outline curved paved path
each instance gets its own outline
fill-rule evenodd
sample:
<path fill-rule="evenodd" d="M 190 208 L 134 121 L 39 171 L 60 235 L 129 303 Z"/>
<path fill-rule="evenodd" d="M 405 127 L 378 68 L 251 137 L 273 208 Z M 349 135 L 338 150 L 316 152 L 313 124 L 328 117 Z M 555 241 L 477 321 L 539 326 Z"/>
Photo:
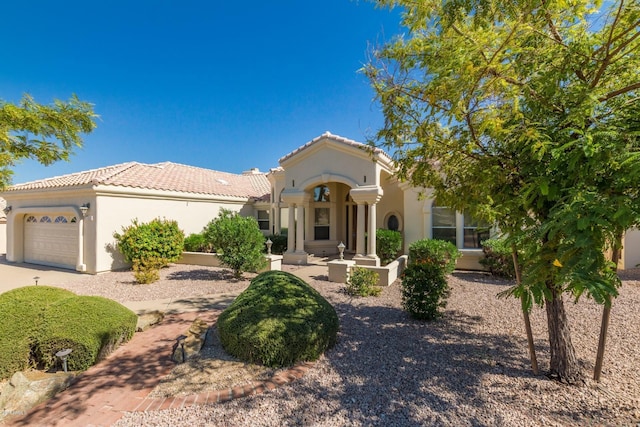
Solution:
<path fill-rule="evenodd" d="M 110 426 L 122 417 L 125 412 L 159 410 L 225 401 L 267 391 L 301 378 L 314 363 L 303 363 L 276 375 L 269 381 L 182 397 L 168 398 L 146 398 L 155 387 L 176 365 L 170 358 L 171 351 L 177 337 L 186 331 L 197 316 L 212 325 L 222 310 L 212 310 L 204 312 L 193 311 L 166 315 L 161 323 L 143 332 L 136 333 L 130 341 L 117 349 L 104 360 L 82 373 L 70 387 L 53 398 L 33 408 L 25 414 L 5 420 L 4 424 L 11 426 Z M 326 266 L 310 265 L 293 272 L 306 280 L 326 274 Z"/>

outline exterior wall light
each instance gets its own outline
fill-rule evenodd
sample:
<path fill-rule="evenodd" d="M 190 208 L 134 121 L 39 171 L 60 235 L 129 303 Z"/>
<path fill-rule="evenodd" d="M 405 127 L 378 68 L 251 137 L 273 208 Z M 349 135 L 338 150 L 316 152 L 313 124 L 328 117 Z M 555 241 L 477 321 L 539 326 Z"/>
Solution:
<path fill-rule="evenodd" d="M 90 207 L 90 203 L 86 203 L 82 205 L 79 208 L 84 218 L 86 215 Z"/>
<path fill-rule="evenodd" d="M 3 210 L 6 215 L 8 215 L 10 211 L 11 213 L 12 207 L 13 206 L 6 206 Z"/>

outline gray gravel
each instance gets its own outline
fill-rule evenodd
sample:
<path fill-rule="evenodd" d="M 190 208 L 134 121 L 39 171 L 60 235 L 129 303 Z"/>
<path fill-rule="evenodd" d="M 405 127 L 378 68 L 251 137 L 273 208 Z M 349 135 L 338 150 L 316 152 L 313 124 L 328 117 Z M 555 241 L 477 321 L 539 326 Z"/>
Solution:
<path fill-rule="evenodd" d="M 382 296 L 351 299 L 341 291 L 341 285 L 321 280 L 311 282 L 336 308 L 341 321 L 338 343 L 299 381 L 274 391 L 217 405 L 195 406 L 178 410 L 126 414 L 116 426 L 192 425 L 197 426 L 417 426 L 430 425 L 453 426 L 636 426 L 640 419 L 640 330 L 638 311 L 640 304 L 640 272 L 633 271 L 624 275 L 624 285 L 613 305 L 602 381 L 598 384 L 589 379 L 583 387 L 567 386 L 531 373 L 524 328 L 518 300 L 498 300 L 495 294 L 507 288 L 508 283 L 477 273 L 456 273 L 449 279 L 452 291 L 444 318 L 434 323 L 412 321 L 400 308 L 400 291 L 398 283 L 384 289 Z M 121 301 L 136 299 L 178 297 L 225 292 L 238 293 L 247 283 L 227 281 L 216 268 L 178 266 L 163 272 L 162 281 L 143 287 L 131 284 L 131 273 L 112 273 L 83 279 L 67 286 L 76 292 L 109 296 Z M 567 303 L 574 345 L 588 378 L 592 377 L 602 309 L 591 301 L 584 299 L 577 304 Z M 546 371 L 549 357 L 544 310 L 536 309 L 531 316 L 540 368 Z"/>

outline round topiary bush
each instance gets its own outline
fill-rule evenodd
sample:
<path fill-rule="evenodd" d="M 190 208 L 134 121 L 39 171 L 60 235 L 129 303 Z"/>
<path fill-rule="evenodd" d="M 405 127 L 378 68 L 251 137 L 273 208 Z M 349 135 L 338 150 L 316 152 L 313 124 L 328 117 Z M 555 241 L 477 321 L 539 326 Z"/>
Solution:
<path fill-rule="evenodd" d="M 55 357 L 56 352 L 66 348 L 73 349 L 67 361 L 70 370 L 85 370 L 105 357 L 119 345 L 129 340 L 135 331 L 137 317 L 135 313 L 115 301 L 106 298 L 95 296 L 75 296 L 54 303 L 47 307 L 45 313 L 45 322 L 34 349 L 34 354 L 41 368 L 46 369 L 60 362 Z"/>
<path fill-rule="evenodd" d="M 0 295 L 0 337 L 0 378 L 8 378 L 15 372 L 34 367 L 46 369 L 59 362 L 55 357 L 55 353 L 66 348 L 73 350 L 68 359 L 68 367 L 72 370 L 84 370 L 108 354 L 112 349 L 132 336 L 137 322 L 137 315 L 115 301 L 100 297 L 78 296 L 67 290 L 45 286 L 29 286 L 10 291 Z"/>
<path fill-rule="evenodd" d="M 31 357 L 31 350 L 40 329 L 44 322 L 44 313 L 47 306 L 60 300 L 75 296 L 72 292 L 60 288 L 45 286 L 30 286 L 19 288 L 0 294 L 0 340 L 0 379 L 9 377 L 15 372 L 27 369 L 32 362 Z"/>
<path fill-rule="evenodd" d="M 228 353 L 242 360 L 253 363 L 259 363 L 271 367 L 289 366 L 300 361 L 316 360 L 323 352 L 335 344 L 339 323 L 335 309 L 314 289 L 298 277 L 286 272 L 278 271 L 268 271 L 256 276 L 251 283 L 219 317 L 217 327 L 222 345 Z"/>

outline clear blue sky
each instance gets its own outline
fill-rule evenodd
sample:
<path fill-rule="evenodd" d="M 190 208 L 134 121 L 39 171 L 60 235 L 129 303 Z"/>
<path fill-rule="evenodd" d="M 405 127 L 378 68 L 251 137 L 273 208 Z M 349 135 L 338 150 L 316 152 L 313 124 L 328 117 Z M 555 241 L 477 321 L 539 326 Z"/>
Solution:
<path fill-rule="evenodd" d="M 42 0 L 4 2 L 0 38 L 4 42 L 0 70 L 0 99 L 16 103 L 23 93 L 30 93 L 38 102 L 49 103 L 55 98 L 67 100 L 74 93 L 82 100 L 92 102 L 99 117 L 97 130 L 85 137 L 85 145 L 68 161 L 45 167 L 29 160 L 15 167 L 14 184 L 129 161 L 149 163 L 169 161 L 236 173 L 254 167 L 267 170 L 278 165 L 277 159 L 326 131 L 360 141 L 382 126 L 382 117 L 367 79 L 357 71 L 366 61 L 370 46 L 387 41 L 400 31 L 398 10 L 376 9 L 371 2 L 345 0 L 203 1 L 134 0 L 124 1 L 56 1 Z"/>

